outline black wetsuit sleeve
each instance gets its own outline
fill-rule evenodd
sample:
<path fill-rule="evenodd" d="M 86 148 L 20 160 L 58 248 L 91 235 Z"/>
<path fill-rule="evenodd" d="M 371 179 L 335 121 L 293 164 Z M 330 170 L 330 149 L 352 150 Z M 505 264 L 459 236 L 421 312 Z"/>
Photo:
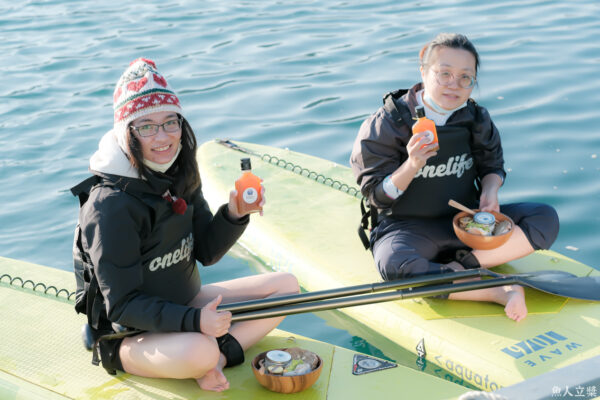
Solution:
<path fill-rule="evenodd" d="M 222 258 L 226 253 L 236 242 L 243 233 L 249 222 L 249 216 L 245 216 L 238 220 L 230 216 L 228 212 L 227 203 L 220 207 L 217 212 L 213 215 L 209 208 L 207 203 L 199 189 L 198 189 L 193 198 L 194 208 L 194 246 L 195 258 L 205 266 L 214 264 Z"/>
<path fill-rule="evenodd" d="M 385 177 L 393 172 L 404 162 L 408 159 L 406 145 L 410 139 L 410 128 L 398 122 L 394 122 L 389 114 L 382 108 L 364 121 L 355 140 L 350 160 L 351 167 L 363 194 L 378 208 L 388 208 L 394 201 L 386 195 L 382 188 L 382 183 Z"/>
<path fill-rule="evenodd" d="M 91 258 L 100 289 L 103 294 L 108 320 L 124 326 L 151 331 L 198 331 L 199 327 L 200 309 L 174 303 L 157 296 L 149 295 L 141 291 L 143 283 L 143 269 L 140 251 L 141 238 L 140 233 L 148 228 L 149 221 L 145 213 L 140 212 L 140 205 L 137 200 L 123 201 L 125 197 L 114 193 L 92 207 L 87 208 L 80 218 L 84 244 Z"/>
<path fill-rule="evenodd" d="M 483 107 L 477 106 L 477 111 L 473 125 L 471 149 L 477 171 L 478 177 L 481 179 L 490 173 L 494 173 L 500 176 L 504 181 L 506 174 L 504 167 L 504 163 L 502 146 L 499 132 L 492 120 L 487 110 Z"/>

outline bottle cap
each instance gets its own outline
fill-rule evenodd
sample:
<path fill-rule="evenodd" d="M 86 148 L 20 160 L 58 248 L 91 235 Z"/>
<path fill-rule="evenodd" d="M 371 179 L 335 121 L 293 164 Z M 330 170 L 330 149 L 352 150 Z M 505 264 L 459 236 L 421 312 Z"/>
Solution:
<path fill-rule="evenodd" d="M 425 117 L 425 113 L 424 108 L 423 106 L 416 106 L 415 109 L 416 114 L 417 118 L 421 118 Z"/>
<path fill-rule="evenodd" d="M 291 354 L 285 351 L 281 350 L 272 350 L 266 353 L 266 359 L 271 362 L 274 363 L 280 364 L 284 364 L 290 361 L 291 361 Z"/>
<path fill-rule="evenodd" d="M 477 223 L 485 225 L 491 225 L 495 223 L 495 216 L 492 214 L 488 212 L 478 212 L 474 215 L 473 220 Z"/>
<path fill-rule="evenodd" d="M 251 162 L 250 158 L 243 158 L 239 161 L 241 161 L 241 170 L 251 170 Z"/>

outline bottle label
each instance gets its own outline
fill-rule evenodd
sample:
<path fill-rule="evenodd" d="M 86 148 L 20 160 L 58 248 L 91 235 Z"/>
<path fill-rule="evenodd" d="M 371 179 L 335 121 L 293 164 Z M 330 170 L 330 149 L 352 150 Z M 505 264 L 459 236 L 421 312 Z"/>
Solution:
<path fill-rule="evenodd" d="M 242 196 L 243 199 L 245 203 L 251 204 L 255 202 L 258 198 L 258 193 L 253 187 L 249 187 L 243 191 Z"/>
<path fill-rule="evenodd" d="M 425 132 L 424 130 L 425 136 L 421 139 L 424 144 L 428 144 L 433 142 L 434 140 L 434 135 L 432 131 L 428 130 L 426 130 Z"/>

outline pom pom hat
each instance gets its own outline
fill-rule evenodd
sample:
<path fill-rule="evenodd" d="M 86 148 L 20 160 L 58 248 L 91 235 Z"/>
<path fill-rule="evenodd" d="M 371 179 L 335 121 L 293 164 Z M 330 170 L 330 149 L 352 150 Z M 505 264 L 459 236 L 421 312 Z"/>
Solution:
<path fill-rule="evenodd" d="M 164 111 L 172 111 L 182 115 L 182 109 L 178 98 L 163 76 L 158 71 L 154 62 L 148 59 L 138 58 L 132 62 L 122 75 L 116 85 L 113 97 L 114 121 L 114 132 L 120 147 L 128 153 L 128 125 L 134 120 L 152 113 Z"/>

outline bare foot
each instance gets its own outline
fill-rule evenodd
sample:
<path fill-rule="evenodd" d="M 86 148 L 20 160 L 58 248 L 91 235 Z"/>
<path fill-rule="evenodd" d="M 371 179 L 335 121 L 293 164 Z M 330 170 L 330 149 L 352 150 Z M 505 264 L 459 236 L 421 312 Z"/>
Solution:
<path fill-rule="evenodd" d="M 523 320 L 527 315 L 527 309 L 525 300 L 524 289 L 520 286 L 514 285 L 506 292 L 507 298 L 504 310 L 507 316 L 517 322 Z"/>
<path fill-rule="evenodd" d="M 219 366 L 218 366 L 208 371 L 203 377 L 197 379 L 197 381 L 199 386 L 204 390 L 220 392 L 229 389 L 229 383 L 222 370 Z"/>

